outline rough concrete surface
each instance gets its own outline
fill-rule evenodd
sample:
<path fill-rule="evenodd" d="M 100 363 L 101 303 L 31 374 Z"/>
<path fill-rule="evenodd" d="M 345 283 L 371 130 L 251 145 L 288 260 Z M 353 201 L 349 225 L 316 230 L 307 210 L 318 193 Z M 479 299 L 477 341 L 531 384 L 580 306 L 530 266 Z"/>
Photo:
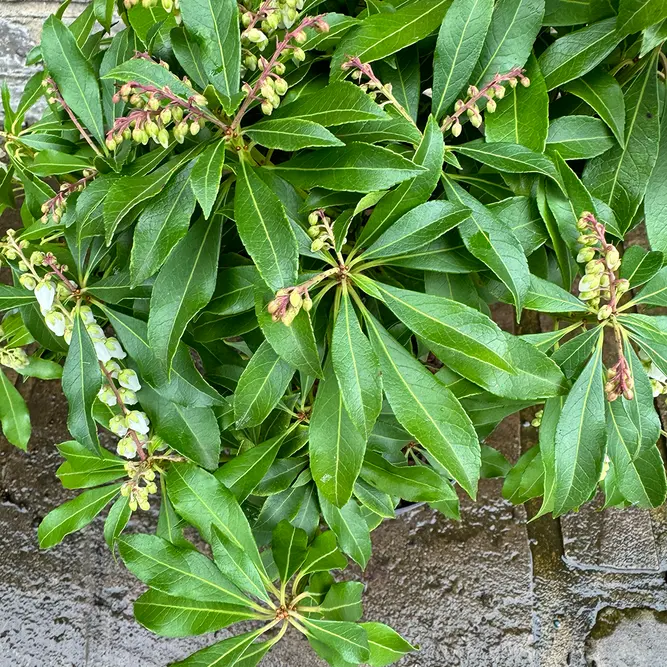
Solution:
<path fill-rule="evenodd" d="M 401 667 L 653 667 L 667 664 L 667 643 L 664 624 L 667 613 L 667 518 L 665 508 L 654 511 L 598 511 L 594 506 L 556 522 L 546 517 L 527 524 L 537 507 L 514 508 L 500 498 L 500 483 L 490 479 L 481 484 L 478 501 L 462 500 L 462 521 L 458 524 L 422 507 L 382 525 L 373 535 L 374 555 L 365 573 L 350 573 L 366 583 L 365 618 L 390 623 L 423 650 L 402 660 Z M 27 455 L 0 439 L 0 667 L 161 667 L 227 635 L 226 631 L 202 638 L 164 639 L 150 634 L 132 619 L 132 602 L 143 589 L 112 557 L 102 539 L 102 518 L 47 553 L 37 550 L 36 527 L 44 514 L 74 494 L 61 488 L 54 474 L 60 460 L 53 445 L 67 438 L 65 402 L 56 383 L 30 382 L 19 386 L 29 402 L 35 432 Z M 23 66 L 25 56 L 37 40 L 42 20 L 60 4 L 54 1 L 0 0 L 0 77 L 7 80 L 14 95 L 18 95 L 31 71 Z M 494 437 L 494 444 L 513 460 L 535 441 L 529 413 L 509 419 Z M 267 667 L 318 667 L 322 665 L 298 635 L 290 634 L 263 663 Z M 148 529 L 155 515 L 144 515 L 130 523 L 129 530 Z M 74 17 L 85 0 L 73 0 L 65 17 Z"/>

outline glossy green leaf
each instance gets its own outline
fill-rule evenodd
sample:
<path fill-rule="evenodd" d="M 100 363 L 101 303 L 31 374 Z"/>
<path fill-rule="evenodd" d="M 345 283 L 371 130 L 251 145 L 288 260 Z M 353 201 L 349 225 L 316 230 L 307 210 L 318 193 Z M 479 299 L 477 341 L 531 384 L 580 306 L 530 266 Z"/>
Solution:
<path fill-rule="evenodd" d="M 559 38 L 540 56 L 539 63 L 549 91 L 553 89 L 588 73 L 608 56 L 614 49 L 619 41 L 619 37 L 616 31 L 616 18 L 609 18 L 590 25 Z"/>
<path fill-rule="evenodd" d="M 168 86 L 172 93 L 184 99 L 188 98 L 193 95 L 193 91 L 176 76 L 168 70 L 152 60 L 144 59 L 131 59 L 117 66 L 104 75 L 104 79 L 113 79 L 123 83 L 133 81 L 143 85 L 153 86 L 157 88 Z"/>
<path fill-rule="evenodd" d="M 531 274 L 531 285 L 525 301 L 524 306 L 528 309 L 552 313 L 565 312 L 574 312 L 587 313 L 589 308 L 580 300 L 554 283 L 542 279 Z"/>
<path fill-rule="evenodd" d="M 310 546 L 307 554 L 300 571 L 303 576 L 317 572 L 326 572 L 344 569 L 347 565 L 347 560 L 338 548 L 336 537 L 333 531 L 325 531 L 318 536 Z"/>
<path fill-rule="evenodd" d="M 347 290 L 343 289 L 340 307 L 333 330 L 332 347 L 332 360 L 339 389 L 338 394 L 356 431 L 368 438 L 382 406 L 382 386 L 377 358 L 360 326 Z M 342 427 L 344 420 L 343 416 L 339 416 L 338 425 Z M 331 394 L 332 405 L 338 403 Z M 314 433 L 311 429 L 311 447 Z"/>
<path fill-rule="evenodd" d="M 344 143 L 323 126 L 310 120 L 285 118 L 283 119 L 268 119 L 255 124 L 244 132 L 255 142 L 268 148 L 286 151 L 294 151 L 306 148 L 340 146 Z"/>
<path fill-rule="evenodd" d="M 364 583 L 349 581 L 345 582 L 334 583 L 329 590 L 320 606 L 325 619 L 336 621 L 355 622 L 360 620 L 363 613 L 361 600 L 364 590 Z"/>
<path fill-rule="evenodd" d="M 658 156 L 647 185 L 644 208 L 646 231 L 652 249 L 667 253 L 667 231 L 665 227 L 663 217 L 664 211 L 667 206 L 667 118 L 664 114 L 660 129 L 660 142 Z"/>
<path fill-rule="evenodd" d="M 364 507 L 384 518 L 395 518 L 395 505 L 394 501 L 390 495 L 379 490 L 369 484 L 360 477 L 355 484 L 354 491 L 354 495 Z"/>
<path fill-rule="evenodd" d="M 596 326 L 575 336 L 563 344 L 552 354 L 551 358 L 559 365 L 566 377 L 570 379 L 575 377 L 589 359 L 599 341 L 601 330 L 599 326 Z"/>
<path fill-rule="evenodd" d="M 625 103 L 622 88 L 615 78 L 603 70 L 598 69 L 584 76 L 569 82 L 562 88 L 567 92 L 575 95 L 580 98 L 590 106 L 610 128 L 619 144 L 624 143 L 625 129 Z"/>
<path fill-rule="evenodd" d="M 43 519 L 38 528 L 38 536 L 40 548 L 47 549 L 61 542 L 68 534 L 78 531 L 90 523 L 119 492 L 121 483 L 92 489 L 83 492 L 75 498 L 61 505 L 53 510 Z"/>
<path fill-rule="evenodd" d="M 81 317 L 77 314 L 74 318 L 72 337 L 68 355 L 63 369 L 62 388 L 69 405 L 68 419 L 67 423 L 69 431 L 78 442 L 95 452 L 100 449 L 96 425 L 92 415 L 93 404 L 103 383 L 103 378 L 95 349 Z"/>
<path fill-rule="evenodd" d="M 255 540 L 253 536 L 246 518 L 232 493 L 212 475 L 191 464 L 173 466 L 169 469 L 167 481 L 168 494 L 178 514 L 195 527 L 209 543 L 212 539 L 212 527 L 215 526 L 237 546 L 245 551 L 260 572 L 264 571 Z"/>
<path fill-rule="evenodd" d="M 344 660 L 358 664 L 367 661 L 370 655 L 366 631 L 358 624 L 349 622 L 318 620 L 304 617 L 300 620 L 307 633 L 317 641 L 321 642 L 334 649 Z"/>
<path fill-rule="evenodd" d="M 317 151 L 300 154 L 283 163 L 271 168 L 275 173 L 297 187 L 305 189 L 320 187 L 332 190 L 360 192 L 370 192 L 386 189 L 421 174 L 425 169 L 409 160 L 385 148 L 362 143 L 354 143 L 343 147 L 324 148 Z"/>
<path fill-rule="evenodd" d="M 113 551 L 116 543 L 118 539 L 127 525 L 132 515 L 132 511 L 129 506 L 129 497 L 122 496 L 115 501 L 110 510 L 104 525 L 104 537 L 109 548 Z"/>
<path fill-rule="evenodd" d="M 282 204 L 276 195 L 262 180 L 254 169 L 241 161 L 241 167 L 236 186 L 235 205 L 235 218 L 240 237 L 263 279 L 272 291 L 296 284 L 298 257 L 298 250 L 296 238 L 287 218 Z"/>
<path fill-rule="evenodd" d="M 273 531 L 272 548 L 273 558 L 277 567 L 280 579 L 284 583 L 288 582 L 301 566 L 305 559 L 308 549 L 308 537 L 305 531 L 296 528 L 286 520 L 282 520 Z"/>
<path fill-rule="evenodd" d="M 414 164 L 424 167 L 426 171 L 412 179 L 400 184 L 397 188 L 389 193 L 379 202 L 359 235 L 357 246 L 368 246 L 394 222 L 417 206 L 427 201 L 436 187 L 442 171 L 444 148 L 443 134 L 432 115 L 427 122 L 423 138 L 418 146 L 413 159 Z"/>
<path fill-rule="evenodd" d="M 619 0 L 618 25 L 618 31 L 621 36 L 625 36 L 629 34 L 638 32 L 667 18 L 667 8 L 661 0 Z"/>
<path fill-rule="evenodd" d="M 357 428 L 349 415 L 345 405 L 345 401 L 332 365 L 325 367 L 325 376 L 318 388 L 317 396 L 314 403 L 309 432 L 309 441 L 310 469 L 320 494 L 337 507 L 343 507 L 350 500 L 355 482 L 360 472 L 366 446 L 366 438 Z M 377 405 L 379 378 L 375 375 L 375 385 L 373 389 L 373 411 L 377 417 L 381 405 Z M 356 415 L 365 422 L 366 414 Z"/>
<path fill-rule="evenodd" d="M 588 116 L 564 116 L 554 120 L 550 125 L 547 141 L 548 150 L 557 151 L 564 160 L 593 158 L 604 153 L 614 146 L 615 142 L 605 123 L 599 119 Z"/>
<path fill-rule="evenodd" d="M 495 5 L 490 27 L 485 39 L 479 59 L 473 71 L 471 82 L 480 87 L 499 73 L 505 73 L 516 67 L 522 67 L 527 61 L 540 28 L 544 11 L 544 0 L 501 0 Z"/>
<path fill-rule="evenodd" d="M 218 601 L 199 601 L 184 597 L 173 597 L 155 590 L 149 590 L 134 602 L 134 612 L 136 620 L 152 632 L 165 637 L 184 637 L 218 631 L 240 621 L 257 619 L 257 613 L 245 607 Z"/>
<path fill-rule="evenodd" d="M 554 515 L 559 515 L 579 507 L 588 500 L 596 487 L 601 473 L 604 447 L 606 436 L 604 382 L 602 360 L 602 339 L 600 338 L 593 355 L 575 383 L 565 403 L 557 426 L 555 440 L 555 466 Z"/>
<path fill-rule="evenodd" d="M 236 667 L 254 667 L 271 647 L 271 642 L 253 643 L 262 630 L 256 630 L 252 632 L 230 637 L 198 651 L 182 661 L 171 663 L 171 667 Z M 257 656 L 257 660 L 253 662 L 245 662 L 251 656 Z"/>
<path fill-rule="evenodd" d="M 401 659 L 401 658 L 409 653 L 418 650 L 413 646 L 390 627 L 381 623 L 371 622 L 361 623 L 367 635 L 370 652 L 370 657 L 368 660 L 369 667 L 386 667 Z"/>
<path fill-rule="evenodd" d="M 187 233 L 195 205 L 195 198 L 191 187 L 189 170 L 185 169 L 178 174 L 157 197 L 150 202 L 140 215 L 135 229 L 130 261 L 130 270 L 133 286 L 139 285 L 159 270 L 164 263 L 174 247 Z"/>
<path fill-rule="evenodd" d="M 526 75 L 531 82 L 529 87 L 517 86 L 513 88 L 509 87 L 502 100 L 497 100 L 497 110 L 493 113 L 485 113 L 485 139 L 490 142 L 510 142 L 521 145 L 541 153 L 544 149 L 549 126 L 548 115 L 549 100 L 545 83 L 535 57 L 531 54 L 526 67 Z"/>
<path fill-rule="evenodd" d="M 505 499 L 514 504 L 522 504 L 531 499 L 542 495 L 544 491 L 544 469 L 541 458 L 539 446 L 533 446 L 522 455 L 506 476 L 501 493 Z"/>
<path fill-rule="evenodd" d="M 92 166 L 92 159 L 80 156 L 68 154 L 52 149 L 42 150 L 36 155 L 29 169 L 32 173 L 44 177 L 48 176 L 66 174 L 83 170 Z"/>
<path fill-rule="evenodd" d="M 234 409 L 237 428 L 241 428 L 259 425 L 265 420 L 281 399 L 294 374 L 294 369 L 276 353 L 268 342 L 264 341 L 252 357 L 241 377 L 234 395 Z"/>
<path fill-rule="evenodd" d="M 190 175 L 190 186 L 203 211 L 205 218 L 209 218 L 213 209 L 218 193 L 222 177 L 222 173 L 225 162 L 226 141 L 219 140 L 211 144 L 197 159 Z"/>
<path fill-rule="evenodd" d="M 663 268 L 647 283 L 637 295 L 628 305 L 636 305 L 642 303 L 654 306 L 667 306 L 667 268 Z"/>
<path fill-rule="evenodd" d="M 622 144 L 613 148 L 605 154 L 588 162 L 582 180 L 592 194 L 610 205 L 622 225 L 622 232 L 629 226 L 642 201 L 654 166 L 658 157 L 659 141 L 659 133 L 658 82 L 655 73 L 655 59 L 652 58 L 643 71 L 626 90 L 625 95 L 626 122 L 625 127 L 625 138 Z"/>
<path fill-rule="evenodd" d="M 51 16 L 45 22 L 42 33 L 41 50 L 47 69 L 55 81 L 66 103 L 100 143 L 104 143 L 104 131 L 102 121 L 102 109 L 99 85 L 92 67 L 81 51 L 72 32 L 55 16 Z"/>
<path fill-rule="evenodd" d="M 26 452 L 31 433 L 31 424 L 28 409 L 24 399 L 7 377 L 4 372 L 0 371 L 0 422 L 2 426 L 2 433 L 9 442 Z"/>
<path fill-rule="evenodd" d="M 663 266 L 664 257 L 662 252 L 654 251 L 647 252 L 640 246 L 632 246 L 627 248 L 623 256 L 622 264 L 619 273 L 620 278 L 627 279 L 631 288 L 635 288 L 647 282 L 653 278 Z"/>
<path fill-rule="evenodd" d="M 148 325 L 148 338 L 153 351 L 167 373 L 171 373 L 171 364 L 181 337 L 189 321 L 211 300 L 215 287 L 215 277 L 220 249 L 221 227 L 221 219 L 216 217 L 208 221 L 202 220 L 198 221 L 172 251 L 164 265 L 153 287 Z"/>
<path fill-rule="evenodd" d="M 36 299 L 33 293 L 21 287 L 14 287 L 2 284 L 4 285 L 0 285 L 0 310 L 4 311 L 26 305 L 36 304 Z"/>
<path fill-rule="evenodd" d="M 439 121 L 455 101 L 468 82 L 481 52 L 485 37 L 490 25 L 493 8 L 493 0 L 454 0 L 441 24 L 434 56 L 433 71 L 432 114 Z"/>
<path fill-rule="evenodd" d="M 480 464 L 479 442 L 471 423 L 455 396 L 428 371 L 424 366 L 411 355 L 375 320 L 368 316 L 367 320 L 371 339 L 382 369 L 384 390 L 398 420 L 415 438 L 461 485 L 471 496 L 475 496 Z M 400 301 L 403 291 L 397 291 L 396 297 L 382 285 L 383 293 L 392 305 Z M 485 348 L 484 352 L 488 358 L 494 355 Z M 445 329 L 439 325 L 442 333 Z"/>
<path fill-rule="evenodd" d="M 351 57 L 356 56 L 364 63 L 380 60 L 423 39 L 438 28 L 451 4 L 451 0 L 420 0 L 418 5 L 408 4 L 398 8 L 395 12 L 381 13 L 369 15 L 359 26 L 347 33 L 338 46 L 331 61 L 331 80 L 335 81 L 343 77 L 346 73 L 341 66 Z"/>

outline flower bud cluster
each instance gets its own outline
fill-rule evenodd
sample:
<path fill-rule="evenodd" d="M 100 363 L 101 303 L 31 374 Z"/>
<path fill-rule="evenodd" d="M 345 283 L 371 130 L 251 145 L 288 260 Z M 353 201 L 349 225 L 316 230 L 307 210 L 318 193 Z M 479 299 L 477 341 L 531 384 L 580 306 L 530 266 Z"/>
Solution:
<path fill-rule="evenodd" d="M 289 30 L 297 20 L 299 12 L 304 8 L 304 0 L 265 0 L 261 5 L 256 13 L 247 10 L 240 18 L 245 29 L 241 36 L 244 43 L 248 45 L 255 45 L 260 51 L 264 51 L 269 42 L 269 38 L 278 30 Z M 299 36 L 302 44 L 306 37 L 305 32 Z"/>
<path fill-rule="evenodd" d="M 281 102 L 281 97 L 287 93 L 288 85 L 286 81 L 278 75 L 277 71 L 285 72 L 283 63 L 275 63 L 274 71 L 266 77 L 259 91 L 259 93 L 263 100 L 261 107 L 262 112 L 266 115 L 271 115 L 274 109 L 278 108 Z M 260 66 L 266 65 L 265 58 L 260 58 Z"/>
<path fill-rule="evenodd" d="M 128 10 L 135 6 L 140 5 L 144 8 L 149 9 L 155 8 L 159 5 L 168 13 L 173 13 L 177 23 L 181 24 L 180 0 L 123 0 L 124 7 Z"/>
<path fill-rule="evenodd" d="M 97 171 L 93 169 L 84 169 L 82 178 L 73 183 L 65 183 L 61 185 L 58 194 L 45 202 L 41 207 L 42 216 L 41 222 L 45 224 L 50 220 L 55 224 L 59 224 L 65 212 L 69 196 L 74 193 L 83 191 L 88 183 L 97 176 Z"/>
<path fill-rule="evenodd" d="M 578 284 L 579 298 L 589 303 L 590 307 L 597 311 L 598 320 L 605 321 L 615 314 L 619 299 L 628 291 L 630 286 L 628 280 L 617 278 L 616 273 L 621 265 L 621 259 L 618 250 L 612 245 L 606 242 L 604 225 L 598 222 L 593 214 L 589 212 L 584 212 L 577 222 L 577 228 L 580 234 L 577 240 L 580 246 L 576 261 L 585 265 L 584 274 Z M 601 300 L 609 302 L 600 307 Z"/>
<path fill-rule="evenodd" d="M 24 368 L 29 364 L 29 357 L 23 348 L 12 348 L 0 347 L 0 364 L 8 367 L 14 370 L 19 371 Z"/>
<path fill-rule="evenodd" d="M 311 251 L 314 252 L 331 249 L 334 245 L 334 241 L 330 218 L 326 216 L 324 210 L 319 209 L 310 213 L 308 218 L 309 226 L 307 232 L 309 236 L 313 240 L 311 244 Z"/>
<path fill-rule="evenodd" d="M 515 68 L 503 75 L 497 74 L 491 81 L 480 88 L 474 85 L 469 86 L 467 93 L 467 100 L 459 99 L 455 102 L 454 114 L 446 117 L 442 126 L 443 131 L 450 129 L 453 136 L 458 137 L 462 131 L 461 116 L 465 113 L 473 127 L 479 128 L 483 121 L 480 108 L 478 103 L 482 100 L 486 101 L 485 111 L 493 114 L 496 110 L 496 99 L 502 99 L 506 93 L 503 84 L 507 83 L 511 88 L 515 88 L 519 83 L 525 87 L 530 86 L 530 79 L 523 74 L 523 69 Z"/>
<path fill-rule="evenodd" d="M 155 482 L 156 477 L 156 473 L 150 466 L 150 462 L 127 462 L 124 467 L 130 479 L 121 486 L 121 496 L 129 498 L 129 506 L 131 511 L 135 511 L 139 508 L 145 511 L 150 510 L 149 495 L 157 494 L 157 486 Z"/>
<path fill-rule="evenodd" d="M 302 308 L 307 312 L 311 311 L 313 303 L 307 288 L 300 286 L 295 287 L 279 289 L 274 299 L 268 304 L 267 309 L 271 315 L 274 322 L 282 321 L 286 326 L 290 326 Z"/>
<path fill-rule="evenodd" d="M 112 130 L 107 134 L 106 145 L 109 150 L 114 151 L 126 140 L 131 140 L 137 144 L 147 145 L 151 140 L 167 148 L 170 143 L 170 128 L 174 139 L 179 143 L 183 143 L 188 135 L 196 136 L 209 118 L 201 108 L 208 106 L 206 97 L 194 91 L 187 101 L 176 96 L 166 87 L 161 89 L 132 82 L 123 85 L 113 98 L 115 102 L 123 100 L 135 108 L 126 116 L 116 119 Z M 191 88 L 190 81 L 184 78 L 183 82 Z"/>
<path fill-rule="evenodd" d="M 623 356 L 616 365 L 607 370 L 607 380 L 604 388 L 607 400 L 611 402 L 615 401 L 621 395 L 627 400 L 633 400 L 634 396 L 634 382 L 626 359 Z"/>
<path fill-rule="evenodd" d="M 540 408 L 540 410 L 536 412 L 533 419 L 530 423 L 534 428 L 538 428 L 541 426 L 542 420 L 544 414 L 544 410 Z"/>

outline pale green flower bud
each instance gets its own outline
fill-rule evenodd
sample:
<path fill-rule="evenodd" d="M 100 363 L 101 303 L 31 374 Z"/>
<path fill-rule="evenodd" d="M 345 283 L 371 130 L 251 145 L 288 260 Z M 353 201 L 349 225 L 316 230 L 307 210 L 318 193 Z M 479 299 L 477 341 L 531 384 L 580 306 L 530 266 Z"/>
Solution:
<path fill-rule="evenodd" d="M 306 55 L 304 51 L 300 47 L 296 47 L 298 48 L 293 49 L 292 54 L 293 61 L 297 64 L 300 62 L 304 62 L 306 58 Z"/>
<path fill-rule="evenodd" d="M 620 255 L 617 249 L 612 247 L 607 250 L 605 257 L 608 268 L 612 270 L 615 270 L 619 268 L 621 263 L 620 259 Z"/>
<path fill-rule="evenodd" d="M 279 95 L 285 95 L 288 90 L 288 86 L 287 82 L 283 79 L 279 77 L 275 79 L 274 84 L 276 93 Z"/>
<path fill-rule="evenodd" d="M 317 226 L 313 226 L 308 228 L 307 232 L 309 236 L 313 239 L 316 239 L 321 233 L 321 229 Z"/>
<path fill-rule="evenodd" d="M 294 289 L 290 294 L 290 304 L 295 308 L 300 308 L 303 300 L 301 295 L 298 290 Z"/>
<path fill-rule="evenodd" d="M 598 292 L 596 291 L 586 291 L 580 293 L 579 296 L 580 299 L 586 301 L 590 301 L 597 298 L 598 296 Z"/>
<path fill-rule="evenodd" d="M 165 148 L 169 148 L 170 137 L 169 132 L 165 128 L 161 128 L 158 133 L 157 137 L 157 141 Z"/>
<path fill-rule="evenodd" d="M 123 437 L 127 434 L 128 428 L 125 418 L 121 415 L 116 415 L 110 419 L 109 424 L 109 430 L 116 435 Z"/>
<path fill-rule="evenodd" d="M 493 113 L 495 112 L 497 107 L 496 104 L 495 100 L 491 99 L 490 98 L 487 102 L 486 109 L 489 113 Z"/>
<path fill-rule="evenodd" d="M 307 34 L 303 30 L 297 31 L 294 36 L 294 41 L 298 44 L 302 45 L 303 44 L 307 41 Z"/>
<path fill-rule="evenodd" d="M 120 373 L 121 369 L 120 365 L 114 360 L 110 360 L 104 364 L 106 371 L 110 374 L 112 378 L 118 378 Z"/>
<path fill-rule="evenodd" d="M 241 19 L 243 26 L 247 28 L 252 22 L 254 17 L 252 13 L 253 12 L 246 12 L 242 15 Z"/>
<path fill-rule="evenodd" d="M 312 226 L 316 225 L 319 221 L 319 215 L 317 211 L 313 211 L 309 214 L 308 219 L 308 223 Z"/>
<path fill-rule="evenodd" d="M 256 28 L 251 28 L 243 33 L 243 35 L 246 39 L 252 43 L 258 44 L 267 39 L 263 32 Z"/>
<path fill-rule="evenodd" d="M 616 293 L 619 298 L 624 294 L 630 289 L 630 282 L 626 279 L 621 279 L 616 282 Z"/>
<path fill-rule="evenodd" d="M 311 251 L 313 252 L 317 252 L 321 251 L 324 247 L 325 243 L 324 239 L 320 238 L 317 238 L 312 242 L 311 247 Z"/>
<path fill-rule="evenodd" d="M 272 114 L 274 108 L 270 101 L 266 100 L 261 104 L 261 109 L 263 114 L 267 115 L 267 116 Z"/>
<path fill-rule="evenodd" d="M 599 310 L 596 318 L 600 321 L 608 319 L 612 314 L 612 310 L 611 306 L 607 304 L 602 306 Z"/>
<path fill-rule="evenodd" d="M 29 290 L 34 290 L 37 284 L 37 280 L 29 273 L 25 273 L 20 275 L 19 280 L 20 284 L 25 288 Z"/>
<path fill-rule="evenodd" d="M 138 399 L 135 392 L 131 390 L 125 388 L 121 388 L 118 390 L 120 396 L 122 400 L 125 405 L 134 405 L 138 403 Z"/>
<path fill-rule="evenodd" d="M 459 137 L 462 132 L 462 127 L 461 123 L 457 120 L 454 124 L 451 129 L 452 135 L 455 137 Z"/>
<path fill-rule="evenodd" d="M 312 310 L 313 304 L 311 297 L 307 294 L 306 294 L 303 300 L 303 308 L 306 312 L 310 312 Z"/>
<path fill-rule="evenodd" d="M 174 122 L 180 122 L 183 118 L 184 114 L 183 109 L 179 106 L 175 106 L 172 110 L 172 115 Z"/>
<path fill-rule="evenodd" d="M 71 342 L 73 331 L 72 327 L 69 324 L 65 329 L 63 336 L 66 344 L 70 346 Z"/>
<path fill-rule="evenodd" d="M 592 260 L 595 256 L 595 250 L 590 247 L 585 247 L 580 250 L 577 256 L 577 263 L 586 263 Z"/>
<path fill-rule="evenodd" d="M 30 262 L 33 266 L 42 266 L 44 262 L 45 258 L 45 253 L 38 251 L 31 253 Z"/>
<path fill-rule="evenodd" d="M 600 275 L 585 274 L 581 279 L 579 283 L 578 289 L 583 292 L 595 290 L 599 288 L 600 284 Z"/>
<path fill-rule="evenodd" d="M 194 121 L 190 124 L 190 128 L 189 128 L 191 135 L 195 136 L 200 132 L 201 128 L 201 127 L 199 123 L 200 122 Z"/>

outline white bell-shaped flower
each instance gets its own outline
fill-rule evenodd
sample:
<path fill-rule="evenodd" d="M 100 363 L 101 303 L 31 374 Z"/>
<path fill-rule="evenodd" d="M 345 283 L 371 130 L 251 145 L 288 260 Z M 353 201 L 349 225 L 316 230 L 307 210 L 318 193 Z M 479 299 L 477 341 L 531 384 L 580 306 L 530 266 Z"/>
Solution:
<path fill-rule="evenodd" d="M 112 378 L 118 378 L 121 370 L 120 365 L 113 359 L 108 361 L 104 364 L 106 371 L 110 374 Z"/>
<path fill-rule="evenodd" d="M 49 310 L 45 316 L 45 322 L 48 328 L 57 336 L 63 336 L 66 328 L 66 321 L 62 312 L 55 310 Z"/>
<path fill-rule="evenodd" d="M 104 342 L 99 341 L 95 341 L 94 346 L 97 356 L 98 360 L 105 363 L 111 360 L 111 355 L 109 351 L 106 347 Z"/>
<path fill-rule="evenodd" d="M 135 371 L 131 369 L 123 369 L 118 375 L 118 380 L 120 385 L 126 388 L 135 392 L 141 390 L 141 385 L 139 381 L 138 377 Z"/>
<path fill-rule="evenodd" d="M 124 359 L 127 355 L 116 338 L 111 337 L 106 340 L 104 344 L 112 358 L 120 359 Z"/>
<path fill-rule="evenodd" d="M 106 339 L 103 329 L 95 323 L 91 323 L 86 325 L 86 329 L 90 337 L 93 342 L 104 342 Z"/>
<path fill-rule="evenodd" d="M 52 282 L 45 280 L 40 280 L 35 288 L 34 292 L 43 314 L 48 313 L 52 308 L 55 297 L 56 291 L 54 284 Z"/>
<path fill-rule="evenodd" d="M 121 415 L 116 415 L 110 419 L 109 424 L 109 430 L 118 436 L 123 437 L 127 434 L 128 428 L 125 417 Z"/>
<path fill-rule="evenodd" d="M 79 307 L 79 313 L 84 323 L 84 324 L 88 325 L 95 324 L 95 318 L 93 314 L 92 309 L 88 306 L 84 305 Z"/>
<path fill-rule="evenodd" d="M 137 453 L 137 449 L 136 444 L 133 438 L 129 436 L 127 436 L 118 441 L 117 448 L 117 453 L 122 456 L 128 459 L 134 458 Z"/>
<path fill-rule="evenodd" d="M 105 385 L 99 390 L 98 395 L 99 400 L 107 406 L 112 407 L 117 404 L 117 398 L 111 387 L 109 385 Z"/>
<path fill-rule="evenodd" d="M 134 405 L 139 402 L 135 392 L 122 386 L 119 390 L 119 394 L 124 404 L 129 405 Z"/>
<path fill-rule="evenodd" d="M 136 432 L 144 435 L 148 433 L 150 429 L 150 422 L 147 416 L 144 412 L 133 410 L 126 415 L 126 423 L 129 428 L 135 430 Z"/>

